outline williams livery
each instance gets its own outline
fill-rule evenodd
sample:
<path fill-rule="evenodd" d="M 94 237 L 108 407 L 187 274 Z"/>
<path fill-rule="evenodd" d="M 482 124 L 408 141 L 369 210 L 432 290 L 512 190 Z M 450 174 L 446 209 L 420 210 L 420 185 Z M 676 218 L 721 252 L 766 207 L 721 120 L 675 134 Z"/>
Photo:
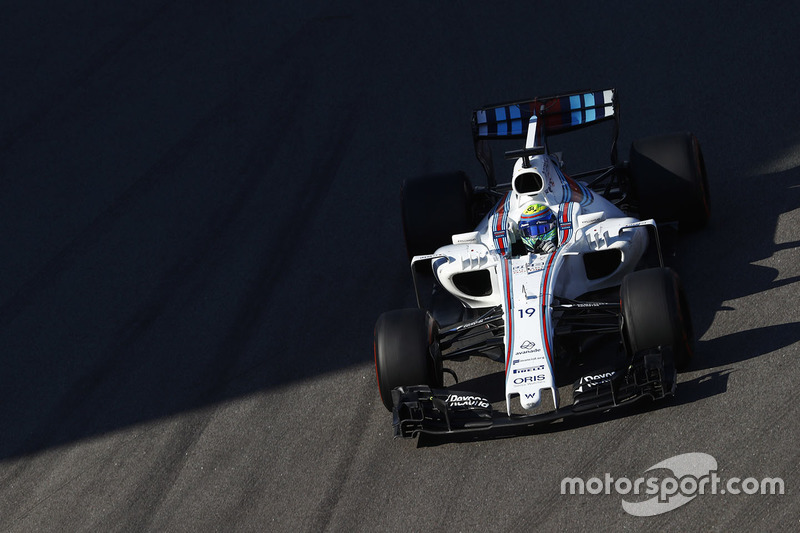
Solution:
<path fill-rule="evenodd" d="M 487 106 L 473 112 L 472 123 L 476 154 L 487 175 L 487 186 L 475 187 L 463 173 L 456 172 L 406 179 L 402 189 L 402 219 L 418 307 L 386 312 L 376 322 L 374 348 L 377 381 L 382 403 L 393 412 L 395 436 L 484 430 L 501 426 L 534 424 L 623 405 L 641 398 L 659 399 L 675 393 L 677 371 L 689 365 L 693 355 L 691 322 L 686 298 L 676 272 L 664 267 L 659 240 L 659 223 L 684 231 L 702 228 L 709 218 L 708 186 L 699 142 L 691 133 L 679 133 L 639 139 L 631 145 L 628 161 L 617 158 L 618 104 L 615 90 L 576 93 Z M 613 135 L 610 166 L 568 176 L 562 154 L 550 151 L 551 137 L 599 123 L 610 123 Z M 455 372 L 444 364 L 473 356 L 484 356 L 498 362 L 498 370 L 476 390 L 462 390 Z M 497 183 L 492 152 L 498 140 L 517 141 L 516 149 L 504 153 L 513 164 L 510 181 Z"/>

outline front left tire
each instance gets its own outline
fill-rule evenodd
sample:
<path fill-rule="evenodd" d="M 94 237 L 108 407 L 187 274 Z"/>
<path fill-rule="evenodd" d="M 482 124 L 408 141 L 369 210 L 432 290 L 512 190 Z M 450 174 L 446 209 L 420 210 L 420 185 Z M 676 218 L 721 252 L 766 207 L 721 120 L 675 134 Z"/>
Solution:
<path fill-rule="evenodd" d="M 438 343 L 438 325 L 428 312 L 418 309 L 404 309 L 382 313 L 376 324 L 374 334 L 374 350 L 376 375 L 380 396 L 383 404 L 389 410 L 393 410 L 392 389 L 401 386 L 426 385 L 433 387 L 441 387 L 443 383 L 442 363 Z"/>

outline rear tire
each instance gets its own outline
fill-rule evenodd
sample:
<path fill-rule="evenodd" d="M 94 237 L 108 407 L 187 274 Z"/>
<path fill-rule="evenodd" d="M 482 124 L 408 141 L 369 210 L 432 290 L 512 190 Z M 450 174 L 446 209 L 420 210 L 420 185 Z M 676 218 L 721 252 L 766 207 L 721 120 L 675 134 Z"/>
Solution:
<path fill-rule="evenodd" d="M 391 411 L 393 407 L 392 390 L 399 386 L 426 385 L 433 387 L 442 387 L 442 365 L 438 347 L 438 326 L 427 311 L 416 309 L 404 309 L 386 312 L 380 316 L 375 327 L 374 340 L 375 367 L 379 391 L 384 406 Z"/>
<path fill-rule="evenodd" d="M 432 254 L 440 247 L 451 243 L 452 235 L 473 230 L 472 202 L 473 188 L 467 176 L 462 172 L 454 172 L 406 179 L 403 183 L 401 192 L 402 204 L 402 219 L 407 252 L 410 260 L 414 255 Z"/>
<path fill-rule="evenodd" d="M 689 365 L 693 357 L 693 332 L 687 299 L 677 274 L 669 268 L 656 268 L 633 272 L 624 278 L 620 290 L 620 295 L 624 324 L 624 334 L 631 354 L 666 346 L 671 346 L 675 368 L 680 371 L 685 370 Z"/>
<path fill-rule="evenodd" d="M 638 202 L 641 220 L 652 218 L 659 222 L 677 222 L 680 230 L 698 230 L 706 225 L 710 215 L 710 201 L 708 184 L 705 166 L 699 142 L 693 134 L 687 132 L 645 138 L 633 142 L 630 152 L 630 178 L 633 195 Z"/>

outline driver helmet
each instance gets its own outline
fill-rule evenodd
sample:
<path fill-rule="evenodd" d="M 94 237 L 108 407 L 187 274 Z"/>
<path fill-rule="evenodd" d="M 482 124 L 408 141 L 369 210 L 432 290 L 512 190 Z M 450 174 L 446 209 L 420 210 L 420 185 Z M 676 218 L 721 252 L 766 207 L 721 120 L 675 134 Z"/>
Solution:
<path fill-rule="evenodd" d="M 543 246 L 546 241 L 551 241 L 553 244 L 552 249 L 557 245 L 557 219 L 553 212 L 545 205 L 534 203 L 527 206 L 520 217 L 518 225 L 522 240 L 529 252 L 539 253 L 544 249 Z"/>

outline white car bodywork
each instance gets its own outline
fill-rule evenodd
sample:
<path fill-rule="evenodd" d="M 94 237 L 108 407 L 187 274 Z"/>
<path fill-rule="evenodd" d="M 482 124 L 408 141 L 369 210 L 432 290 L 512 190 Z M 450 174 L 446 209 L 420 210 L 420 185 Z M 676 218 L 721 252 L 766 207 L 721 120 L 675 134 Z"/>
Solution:
<path fill-rule="evenodd" d="M 453 236 L 452 244 L 441 247 L 434 254 L 414 257 L 412 262 L 431 261 L 437 281 L 468 308 L 487 308 L 502 306 L 505 329 L 505 396 L 509 417 L 512 398 L 518 397 L 523 409 L 531 410 L 540 405 L 544 391 L 550 388 L 556 410 L 560 404 L 554 377 L 553 327 L 558 318 L 551 308 L 554 298 L 575 299 L 588 292 L 620 285 L 624 276 L 634 270 L 648 246 L 647 225 L 656 225 L 652 220 L 642 222 L 626 215 L 613 204 L 581 183 L 568 178 L 562 171 L 557 157 L 546 154 L 528 156 L 528 165 L 524 167 L 522 157 L 516 162 L 511 183 L 512 187 L 472 232 Z M 550 254 L 527 253 L 517 241 L 517 222 L 524 208 L 532 202 L 547 205 L 558 218 L 559 247 Z M 583 255 L 618 249 L 619 264 L 605 276 L 589 278 L 584 262 Z M 491 288 L 472 295 L 458 286 L 459 275 L 487 271 Z M 525 146 L 532 149 L 537 142 L 530 134 Z M 534 116 L 528 132 L 536 130 Z M 517 252 L 524 250 L 518 255 L 512 254 L 512 245 Z"/>

